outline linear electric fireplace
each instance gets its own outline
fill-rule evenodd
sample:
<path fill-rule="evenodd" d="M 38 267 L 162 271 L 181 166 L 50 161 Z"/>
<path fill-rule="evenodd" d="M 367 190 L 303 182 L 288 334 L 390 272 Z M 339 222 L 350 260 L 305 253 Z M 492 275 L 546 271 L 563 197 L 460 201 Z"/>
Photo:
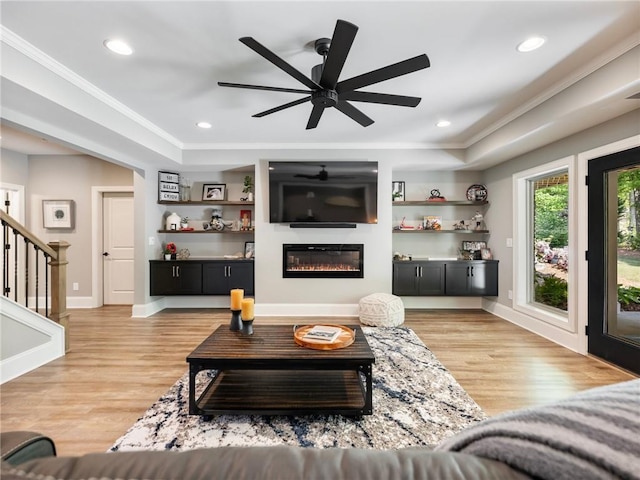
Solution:
<path fill-rule="evenodd" d="M 363 244 L 283 244 L 283 278 L 363 278 Z"/>

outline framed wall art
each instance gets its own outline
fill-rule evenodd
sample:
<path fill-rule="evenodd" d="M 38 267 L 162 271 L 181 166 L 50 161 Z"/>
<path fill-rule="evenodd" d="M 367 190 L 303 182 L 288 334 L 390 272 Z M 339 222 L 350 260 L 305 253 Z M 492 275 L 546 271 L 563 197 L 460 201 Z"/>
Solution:
<path fill-rule="evenodd" d="M 180 177 L 179 173 L 172 172 L 158 171 L 158 197 L 159 201 L 167 201 L 172 202 L 180 200 Z"/>
<path fill-rule="evenodd" d="M 247 230 L 247 231 L 251 229 L 252 214 L 252 210 L 244 210 L 244 209 L 240 211 L 240 230 Z"/>
<path fill-rule="evenodd" d="M 44 228 L 53 229 L 73 229 L 75 226 L 74 200 L 43 200 L 43 224 Z"/>
<path fill-rule="evenodd" d="M 226 197 L 226 184 L 203 184 L 203 193 L 202 200 L 224 200 Z"/>

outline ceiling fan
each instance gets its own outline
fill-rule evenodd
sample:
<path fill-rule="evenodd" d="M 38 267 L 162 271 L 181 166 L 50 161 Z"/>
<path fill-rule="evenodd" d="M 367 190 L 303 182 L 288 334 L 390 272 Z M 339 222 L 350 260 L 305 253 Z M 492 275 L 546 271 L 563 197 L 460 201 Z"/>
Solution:
<path fill-rule="evenodd" d="M 415 97 L 360 91 L 358 89 L 430 67 L 429 58 L 424 54 L 344 80 L 339 81 L 339 77 L 358 30 L 358 26 L 343 20 L 337 20 L 332 39 L 324 38 L 316 40 L 314 45 L 317 53 L 323 56 L 323 63 L 312 68 L 311 79 L 251 37 L 243 37 L 238 40 L 310 89 L 308 90 L 222 82 L 218 82 L 218 86 L 306 94 L 305 97 L 253 115 L 253 117 L 262 117 L 310 101 L 313 106 L 306 129 L 316 128 L 325 109 L 329 107 L 334 107 L 364 127 L 371 125 L 374 121 L 349 102 L 365 102 L 410 107 L 416 107 L 422 99 Z"/>
<path fill-rule="evenodd" d="M 321 165 L 321 169 L 318 173 L 314 175 L 304 174 L 295 174 L 294 177 L 298 177 L 310 179 L 316 179 L 322 181 L 327 181 L 329 178 L 329 174 L 326 170 L 326 165 Z M 332 178 L 349 179 L 354 178 L 353 176 L 339 175 L 338 176 L 332 175 Z"/>

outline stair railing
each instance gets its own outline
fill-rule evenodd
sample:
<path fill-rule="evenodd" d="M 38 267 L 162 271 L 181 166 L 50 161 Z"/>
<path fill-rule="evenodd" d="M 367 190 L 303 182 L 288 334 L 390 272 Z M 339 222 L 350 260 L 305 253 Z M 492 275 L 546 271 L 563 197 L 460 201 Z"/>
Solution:
<path fill-rule="evenodd" d="M 12 217 L 0 209 L 0 219 L 2 227 L 2 294 L 27 308 L 31 309 L 63 326 L 65 330 L 65 347 L 69 350 L 69 315 L 66 304 L 67 294 L 66 287 L 67 275 L 66 270 L 67 262 L 67 250 L 71 244 L 64 241 L 58 241 L 45 243 L 41 240 Z M 34 305 L 30 305 L 30 295 L 34 296 Z M 44 298 L 44 305 L 41 310 L 40 298 Z M 24 272 L 24 279 L 19 273 Z M 40 293 L 43 286 L 44 292 Z M 44 272 L 40 271 L 42 266 Z M 22 288 L 19 288 L 22 281 Z"/>

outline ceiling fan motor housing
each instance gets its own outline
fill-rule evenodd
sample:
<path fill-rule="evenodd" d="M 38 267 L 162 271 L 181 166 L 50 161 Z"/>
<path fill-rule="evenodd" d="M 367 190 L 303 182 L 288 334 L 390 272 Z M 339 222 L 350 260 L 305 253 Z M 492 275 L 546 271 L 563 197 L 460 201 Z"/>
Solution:
<path fill-rule="evenodd" d="M 313 91 L 311 101 L 313 105 L 318 105 L 324 107 L 332 107 L 338 104 L 338 95 L 336 91 L 332 90 L 324 90 Z"/>

